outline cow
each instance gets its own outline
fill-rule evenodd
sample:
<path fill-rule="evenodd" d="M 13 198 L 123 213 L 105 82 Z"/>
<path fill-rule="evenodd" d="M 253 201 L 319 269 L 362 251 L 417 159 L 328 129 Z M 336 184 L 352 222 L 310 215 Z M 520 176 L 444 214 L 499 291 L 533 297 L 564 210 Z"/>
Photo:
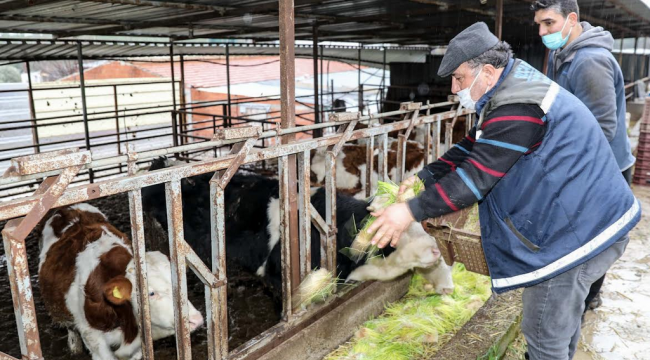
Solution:
<path fill-rule="evenodd" d="M 365 198 L 367 159 L 366 153 L 367 149 L 366 145 L 345 144 L 336 158 L 336 188 L 361 199 Z M 405 170 L 404 179 L 414 175 L 425 166 L 425 152 L 417 142 L 407 141 L 406 145 Z M 311 176 L 312 186 L 320 186 L 324 184 L 327 169 L 326 162 L 326 153 L 322 148 L 312 152 L 311 161 Z M 395 179 L 397 172 L 397 141 L 390 141 L 387 153 L 387 173 L 390 179 Z M 375 194 L 378 177 L 378 169 L 379 149 L 375 148 L 372 180 L 373 187 L 370 192 Z"/>
<path fill-rule="evenodd" d="M 82 340 L 94 360 L 113 360 L 118 358 L 137 359 L 142 358 L 138 319 L 139 308 L 135 285 L 135 265 L 129 238 L 109 223 L 105 215 L 96 207 L 82 203 L 49 211 L 42 226 L 39 261 L 39 282 L 43 302 L 54 323 L 68 329 L 68 346 L 73 354 L 82 352 Z M 152 332 L 153 340 L 175 334 L 170 261 L 161 252 L 151 251 L 145 254 Z M 188 302 L 190 327 L 192 331 L 203 324 L 203 316 Z"/>
<path fill-rule="evenodd" d="M 224 196 L 225 210 L 226 256 L 228 261 L 234 261 L 250 272 L 262 277 L 276 299 L 281 299 L 281 266 L 279 180 L 256 175 L 243 175 L 238 173 L 233 176 L 225 190 Z M 350 247 L 357 231 L 363 227 L 363 222 L 369 214 L 367 203 L 337 191 L 336 203 L 337 227 L 336 241 L 337 251 Z M 183 205 L 184 220 L 190 217 L 195 217 L 192 221 L 185 221 L 186 239 L 204 261 L 210 262 L 210 250 L 204 252 L 196 249 L 210 249 L 210 217 L 202 210 L 202 206 L 187 206 Z M 435 260 L 440 256 L 434 239 L 426 234 L 419 223 L 415 223 L 411 226 L 418 230 L 405 232 L 402 238 L 404 244 L 413 243 L 412 247 L 418 246 L 421 251 L 413 252 L 408 260 L 411 268 L 427 269 L 431 266 L 441 264 Z M 199 175 L 190 179 L 195 188 L 183 188 L 183 202 L 186 198 L 203 199 L 209 207 L 209 193 L 205 190 L 208 186 L 200 182 L 209 180 L 210 176 Z M 143 203 L 146 212 L 149 207 L 165 208 L 162 193 L 165 188 L 152 186 L 146 192 L 143 188 Z M 338 254 L 336 275 L 345 280 L 354 270 L 364 264 Z M 319 231 L 312 225 L 311 230 L 311 268 L 320 267 L 321 255 L 321 240 Z M 324 188 L 311 189 L 311 203 L 321 216 L 325 218 L 326 200 Z M 154 209 L 157 219 L 166 227 L 166 212 Z M 358 280 L 382 279 L 387 280 L 387 276 L 379 274 L 373 278 L 372 274 Z M 160 160 L 154 162 L 151 170 L 165 166 L 164 161 Z M 391 248 L 383 250 L 382 255 L 390 259 Z M 446 282 L 438 288 L 447 289 L 454 286 Z M 193 224 L 199 225 L 191 233 L 186 230 Z M 417 236 L 418 239 L 405 239 L 410 236 Z M 442 273 L 448 273 L 448 268 L 443 268 Z M 196 234 L 196 238 L 191 238 L 189 234 Z"/>

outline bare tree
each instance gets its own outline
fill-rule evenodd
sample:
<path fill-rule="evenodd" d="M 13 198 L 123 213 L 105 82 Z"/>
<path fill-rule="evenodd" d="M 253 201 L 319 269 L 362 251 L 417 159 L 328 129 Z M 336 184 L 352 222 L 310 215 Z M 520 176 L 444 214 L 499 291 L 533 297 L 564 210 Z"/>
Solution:
<path fill-rule="evenodd" d="M 35 71 L 41 70 L 43 81 L 55 81 L 68 76 L 78 73 L 78 65 L 77 61 L 71 60 L 58 60 L 56 61 L 45 61 L 35 62 L 32 66 L 32 70 Z"/>

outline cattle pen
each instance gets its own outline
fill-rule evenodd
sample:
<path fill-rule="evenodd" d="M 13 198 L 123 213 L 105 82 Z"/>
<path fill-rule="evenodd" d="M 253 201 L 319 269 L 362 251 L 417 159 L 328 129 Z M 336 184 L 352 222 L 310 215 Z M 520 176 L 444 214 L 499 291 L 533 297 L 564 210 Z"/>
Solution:
<path fill-rule="evenodd" d="M 13 175 L 2 180 L 9 183 L 37 178 L 47 178 L 34 196 L 14 200 L 0 207 L 0 219 L 22 218 L 8 222 L 3 231 L 13 289 L 17 292 L 14 299 L 20 310 L 19 327 L 22 331 L 21 342 L 28 354 L 39 354 L 38 329 L 33 319 L 34 309 L 29 286 L 24 239 L 50 208 L 68 205 L 126 192 L 129 196 L 135 257 L 139 259 L 136 267 L 140 288 L 146 288 L 146 277 L 143 270 L 144 239 L 140 188 L 156 184 L 165 183 L 168 210 L 171 215 L 169 233 L 173 234 L 170 245 L 174 267 L 174 296 L 177 314 L 177 346 L 182 359 L 191 355 L 187 317 L 187 294 L 185 264 L 189 266 L 206 286 L 209 350 L 211 358 L 244 358 L 272 347 L 280 340 L 323 315 L 323 309 L 337 305 L 336 300 L 314 310 L 295 312 L 291 304 L 291 291 L 309 271 L 310 243 L 308 228 L 313 220 L 325 240 L 321 249 L 312 249 L 324 253 L 323 268 L 334 269 L 337 256 L 333 241 L 336 206 L 335 165 L 336 155 L 346 141 L 369 137 L 368 157 L 374 153 L 374 137 L 378 139 L 380 177 L 385 180 L 387 139 L 388 132 L 406 130 L 400 138 L 404 141 L 416 125 L 426 127 L 428 148 L 439 153 L 441 123 L 460 114 L 467 115 L 466 111 L 448 111 L 432 114 L 430 110 L 454 104 L 447 102 L 436 104 L 405 103 L 400 111 L 362 116 L 358 113 L 341 113 L 333 115 L 330 122 L 297 128 L 270 130 L 263 133 L 257 127 L 235 127 L 218 131 L 212 141 L 140 153 L 132 152 L 122 156 L 93 161 L 90 152 L 66 150 L 14 159 L 11 170 Z M 224 221 L 223 192 L 229 180 L 241 165 L 276 158 L 279 162 L 281 231 L 283 254 L 283 322 L 228 356 L 226 323 L 225 292 Z M 211 172 L 216 172 L 211 181 L 211 202 L 214 206 L 212 269 L 206 267 L 183 239 L 180 182 L 183 178 Z M 141 174 L 135 174 L 138 159 L 231 144 L 231 154 L 209 161 Z M 309 152 L 320 147 L 328 147 L 327 192 L 328 215 L 324 220 L 309 206 Z M 131 170 L 129 176 L 71 188 L 66 187 L 81 168 L 123 163 Z M 290 135 L 302 130 L 339 126 L 338 133 L 317 139 L 298 141 L 250 152 L 257 139 Z M 406 115 L 403 121 L 354 131 L 356 124 L 379 118 Z M 298 236 L 291 237 L 291 203 L 294 209 L 306 215 L 298 226 Z M 148 297 L 141 293 L 142 324 L 149 324 Z M 297 176 L 290 179 L 291 159 L 297 157 Z M 290 193 L 292 182 L 300 188 L 299 192 Z M 143 326 L 144 339 L 151 339 L 146 326 Z M 149 340 L 144 349 L 152 354 L 152 344 Z M 345 295 L 349 297 L 365 288 L 360 287 Z"/>
<path fill-rule="evenodd" d="M 133 245 L 143 359 L 154 359 L 154 345 L 147 289 L 145 220 L 142 189 L 164 184 L 176 332 L 175 358 L 187 360 L 198 357 L 192 343 L 188 309 L 188 274 L 198 279 L 206 322 L 206 350 L 199 355 L 213 360 L 292 359 L 321 359 L 354 334 L 355 327 L 406 293 L 410 280 L 403 278 L 389 283 L 368 282 L 342 290 L 321 304 L 304 309 L 296 306 L 292 298 L 302 280 L 312 271 L 311 253 L 321 252 L 320 267 L 335 273 L 337 264 L 337 197 L 337 158 L 347 144 L 362 141 L 366 144 L 363 195 L 369 198 L 378 181 L 400 182 L 406 172 L 407 142 L 416 131 L 423 135 L 424 163 L 435 160 L 465 134 L 477 114 L 458 107 L 458 98 L 449 94 L 449 81 L 435 76 L 446 43 L 459 31 L 475 21 L 486 21 L 500 38 L 510 41 L 518 56 L 542 70 L 547 64 L 545 52 L 527 11 L 531 0 L 448 1 L 418 0 L 383 1 L 293 0 L 236 2 L 228 1 L 40 0 L 0 0 L 0 67 L 24 66 L 26 79 L 0 88 L 0 137 L 7 142 L 0 149 L 0 218 L 8 282 L 0 285 L 11 290 L 18 343 L 10 352 L 0 342 L 0 360 L 48 359 L 39 325 L 34 272 L 34 232 L 51 209 L 122 195 L 128 199 L 128 226 Z M 229 321 L 225 189 L 235 174 L 245 168 L 278 177 L 282 287 L 280 322 L 233 347 L 229 347 Z M 649 59 L 645 40 L 650 30 L 650 11 L 640 10 L 641 0 L 584 1 L 584 19 L 609 28 L 618 40 L 615 56 L 622 65 L 630 99 L 637 80 L 648 83 Z M 209 183 L 211 267 L 205 264 L 185 239 L 182 184 L 191 177 L 214 173 Z M 325 216 L 321 216 L 311 203 L 311 158 L 314 151 L 325 153 Z M 48 61 L 67 61 L 75 68 L 55 82 L 36 85 L 34 67 Z M 262 69 L 268 62 L 276 65 L 278 76 L 236 90 L 235 69 Z M 218 82 L 190 84 L 193 76 L 189 66 L 208 63 L 225 69 Z M 128 67 L 129 73 L 159 71 L 158 75 L 129 81 L 101 76 L 100 67 Z M 162 156 L 179 161 L 172 167 L 146 172 L 148 163 Z M 389 177 L 389 137 L 396 137 L 395 177 Z M 70 111 L 57 113 L 49 108 L 56 97 Z M 320 235 L 320 248 L 311 248 L 312 225 Z M 311 61 L 300 77 L 296 66 L 298 59 Z M 14 96 L 27 99 L 14 115 Z M 247 57 L 262 56 L 254 64 L 244 64 Z M 307 90 L 297 91 L 298 82 L 308 83 Z M 199 78 L 210 76 L 204 68 L 199 68 Z M 261 91 L 267 87 L 279 90 L 275 94 Z M 338 76 L 329 66 L 343 68 Z M 353 86 L 341 86 L 349 77 Z"/>

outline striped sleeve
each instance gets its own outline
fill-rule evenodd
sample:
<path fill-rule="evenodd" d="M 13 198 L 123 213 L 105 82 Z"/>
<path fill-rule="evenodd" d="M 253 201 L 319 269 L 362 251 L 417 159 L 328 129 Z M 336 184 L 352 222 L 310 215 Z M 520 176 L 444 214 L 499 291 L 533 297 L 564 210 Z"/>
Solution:
<path fill-rule="evenodd" d="M 521 157 L 535 151 L 542 143 L 546 128 L 544 114 L 538 106 L 526 104 L 503 105 L 491 112 L 481 125 L 480 129 L 473 129 L 472 139 L 475 139 L 470 149 L 463 147 L 468 152 L 460 162 L 449 165 L 449 170 L 433 184 L 425 182 L 426 190 L 421 196 L 410 201 L 409 206 L 413 215 L 418 221 L 443 215 L 463 208 L 483 199 L 498 182 Z M 455 146 L 450 150 L 458 154 L 465 152 Z M 429 169 L 439 161 L 435 161 L 424 169 Z M 477 131 L 480 135 L 477 140 L 474 136 Z M 440 161 L 448 158 L 446 153 Z"/>
<path fill-rule="evenodd" d="M 465 138 L 456 144 L 448 151 L 443 154 L 438 160 L 431 163 L 424 167 L 418 174 L 419 178 L 423 180 L 425 184 L 431 184 L 436 182 L 450 172 L 455 170 L 457 166 L 461 164 L 468 156 L 472 151 L 475 141 L 476 127 L 473 127 Z"/>

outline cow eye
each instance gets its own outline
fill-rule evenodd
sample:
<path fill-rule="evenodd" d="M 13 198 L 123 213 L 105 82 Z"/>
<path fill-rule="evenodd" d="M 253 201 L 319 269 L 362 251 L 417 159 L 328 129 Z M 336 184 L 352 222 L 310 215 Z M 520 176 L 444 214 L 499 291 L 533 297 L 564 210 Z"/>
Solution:
<path fill-rule="evenodd" d="M 149 293 L 149 297 L 150 295 L 151 297 L 155 295 L 155 293 L 156 292 L 152 291 Z"/>

